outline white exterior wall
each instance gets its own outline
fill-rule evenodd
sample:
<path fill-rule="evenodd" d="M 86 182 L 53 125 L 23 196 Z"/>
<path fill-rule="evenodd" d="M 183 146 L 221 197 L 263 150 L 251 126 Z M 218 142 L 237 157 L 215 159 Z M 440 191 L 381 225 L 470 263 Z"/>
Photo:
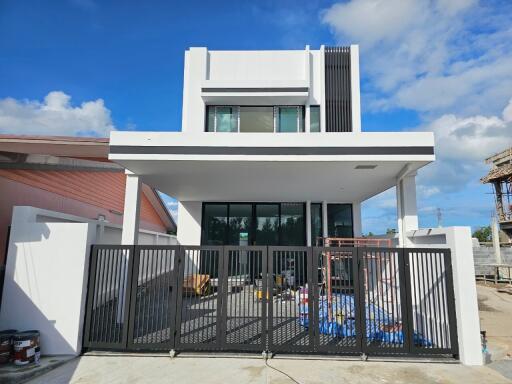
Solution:
<path fill-rule="evenodd" d="M 81 352 L 90 246 L 95 243 L 108 244 L 121 244 L 121 226 L 27 206 L 16 206 L 13 211 L 0 319 L 0 329 L 39 330 L 41 335 L 41 352 L 45 355 L 77 355 Z M 139 244 L 155 244 L 172 245 L 177 243 L 175 236 L 149 231 L 139 231 Z"/>
<path fill-rule="evenodd" d="M 350 45 L 351 63 L 351 97 L 352 119 L 352 132 L 361 132 L 361 117 L 360 94 L 360 87 L 359 64 L 359 49 L 358 45 Z"/>
<path fill-rule="evenodd" d="M 466 365 L 482 365 L 483 363 L 480 335 L 480 327 L 475 279 L 471 233 L 470 227 L 447 227 L 443 228 L 422 229 L 407 232 L 407 237 L 412 247 L 450 248 L 451 254 L 456 313 L 460 361 Z"/>
<path fill-rule="evenodd" d="M 186 245 L 200 245 L 201 241 L 201 236 L 202 202 L 198 201 L 180 201 L 178 207 L 178 224 L 177 237 L 179 244 Z"/>
<path fill-rule="evenodd" d="M 210 51 L 204 47 L 194 47 L 185 52 L 184 66 L 184 79 L 182 117 L 182 132 L 204 132 L 206 104 L 243 105 L 281 105 L 285 104 L 298 105 L 321 105 L 323 101 L 324 79 L 324 68 L 323 51 L 306 49 L 302 50 L 248 51 Z M 307 87 L 309 91 L 303 94 L 292 92 L 260 92 L 248 94 L 243 92 L 228 92 L 216 93 L 210 96 L 219 101 L 205 102 L 202 92 L 202 87 L 219 88 L 270 88 Z M 305 114 L 309 116 L 308 109 Z"/>
<path fill-rule="evenodd" d="M 93 241 L 95 233 L 90 223 L 62 223 L 52 222 L 42 223 L 26 221 L 29 207 L 14 207 L 5 276 L 2 305 L 0 316 L 0 329 L 40 330 L 41 354 L 62 355 L 67 354 L 76 355 L 80 353 L 82 342 L 82 332 L 86 293 L 86 284 L 90 246 Z"/>
<path fill-rule="evenodd" d="M 416 200 L 416 185 L 415 181 L 416 173 L 413 174 L 402 177 L 404 178 L 399 179 L 396 187 L 397 205 L 397 218 L 398 222 L 399 244 L 401 246 L 412 246 L 407 236 L 407 233 L 418 229 L 417 203 Z"/>

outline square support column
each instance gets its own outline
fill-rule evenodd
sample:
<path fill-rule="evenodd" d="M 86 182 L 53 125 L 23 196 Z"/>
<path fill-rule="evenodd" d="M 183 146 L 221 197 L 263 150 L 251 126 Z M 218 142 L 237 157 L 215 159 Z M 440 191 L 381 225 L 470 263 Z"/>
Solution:
<path fill-rule="evenodd" d="M 122 238 L 121 244 L 125 245 L 137 245 L 138 241 L 139 228 L 141 183 L 139 176 L 127 171 L 126 178 L 124 209 L 123 219 Z"/>
<path fill-rule="evenodd" d="M 415 182 L 416 172 L 399 178 L 396 188 L 397 204 L 398 234 L 399 232 L 399 246 L 410 246 L 409 242 L 406 235 L 408 231 L 418 230 L 418 223 L 416 199 L 416 184 Z"/>
<path fill-rule="evenodd" d="M 328 202 L 324 201 L 322 203 L 322 228 L 323 232 L 322 236 L 325 238 L 328 237 L 328 220 L 327 207 L 327 203 Z"/>
<path fill-rule="evenodd" d="M 311 227 L 311 201 L 308 200 L 306 203 L 306 218 L 305 216 L 306 224 L 306 242 L 307 246 L 312 246 L 311 235 L 312 228 Z"/>

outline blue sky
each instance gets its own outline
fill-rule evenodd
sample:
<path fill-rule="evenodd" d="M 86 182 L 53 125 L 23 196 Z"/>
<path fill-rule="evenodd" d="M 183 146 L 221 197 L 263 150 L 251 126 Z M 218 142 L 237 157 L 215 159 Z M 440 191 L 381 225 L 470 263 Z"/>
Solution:
<path fill-rule="evenodd" d="M 421 226 L 436 226 L 436 208 L 442 209 L 443 225 L 487 225 L 493 206 L 490 188 L 480 185 L 478 179 L 486 173 L 485 157 L 512 144 L 512 1 L 445 0 L 415 1 L 411 0 L 289 1 L 208 1 L 168 2 L 71 0 L 65 1 L 17 1 L 3 0 L 0 4 L 0 133 L 106 136 L 112 130 L 179 130 L 181 123 L 183 52 L 189 46 L 207 46 L 212 49 L 302 49 L 306 45 L 360 44 L 363 131 L 431 130 L 436 134 L 438 161 L 418 174 L 418 205 Z M 363 208 L 364 231 L 381 232 L 396 225 L 394 190 L 390 190 L 364 203 Z"/>

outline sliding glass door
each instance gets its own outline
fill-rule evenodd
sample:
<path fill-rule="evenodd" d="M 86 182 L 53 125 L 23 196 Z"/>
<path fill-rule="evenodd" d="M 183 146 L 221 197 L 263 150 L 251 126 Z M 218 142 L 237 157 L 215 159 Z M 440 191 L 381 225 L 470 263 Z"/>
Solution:
<path fill-rule="evenodd" d="M 202 232 L 202 245 L 275 245 L 302 246 L 306 244 L 305 214 L 305 203 L 203 203 Z"/>

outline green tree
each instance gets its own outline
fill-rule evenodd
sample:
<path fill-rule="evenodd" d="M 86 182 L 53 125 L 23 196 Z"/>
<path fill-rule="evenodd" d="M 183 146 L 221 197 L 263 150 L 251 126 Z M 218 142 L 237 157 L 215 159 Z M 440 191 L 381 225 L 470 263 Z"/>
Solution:
<path fill-rule="evenodd" d="M 488 242 L 492 240 L 491 227 L 489 226 L 485 226 L 487 227 L 482 227 L 478 229 L 474 232 L 472 236 L 476 238 L 481 242 Z"/>

